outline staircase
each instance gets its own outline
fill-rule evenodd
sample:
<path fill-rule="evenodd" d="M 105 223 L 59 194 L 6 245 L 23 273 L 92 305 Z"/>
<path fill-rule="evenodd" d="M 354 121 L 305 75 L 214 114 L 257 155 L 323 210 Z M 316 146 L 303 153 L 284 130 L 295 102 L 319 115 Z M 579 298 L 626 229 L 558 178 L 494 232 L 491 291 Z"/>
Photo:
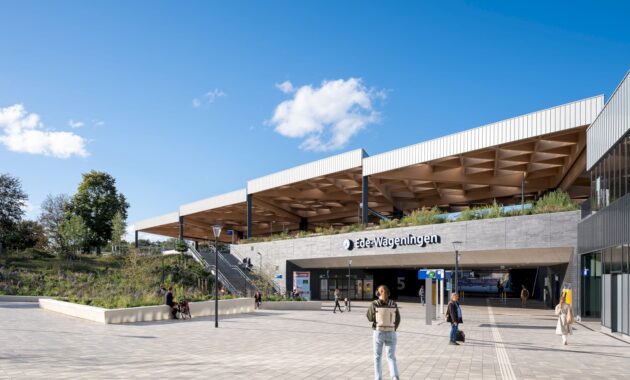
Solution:
<path fill-rule="evenodd" d="M 258 290 L 249 276 L 238 267 L 238 259 L 224 250 L 219 250 L 218 265 L 219 272 L 218 279 L 230 293 L 240 296 L 252 296 Z M 210 270 L 215 271 L 216 252 L 214 247 L 197 250 L 193 247 L 189 247 L 190 251 L 195 259 L 201 263 L 205 267 Z"/>

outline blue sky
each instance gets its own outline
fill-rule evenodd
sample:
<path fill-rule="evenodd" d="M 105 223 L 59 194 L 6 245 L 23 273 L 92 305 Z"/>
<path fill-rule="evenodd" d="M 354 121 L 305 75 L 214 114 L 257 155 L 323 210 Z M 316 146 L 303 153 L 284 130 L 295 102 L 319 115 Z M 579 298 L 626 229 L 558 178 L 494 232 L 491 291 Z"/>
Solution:
<path fill-rule="evenodd" d="M 319 2 L 65 1 L 4 1 L 0 4 L 2 51 L 0 62 L 0 107 L 5 113 L 4 127 L 0 116 L 0 170 L 20 177 L 30 197 L 29 217 L 38 215 L 37 206 L 48 193 L 74 193 L 83 173 L 92 169 L 110 172 L 130 203 L 129 222 L 177 210 L 181 204 L 244 187 L 247 180 L 330 155 L 361 147 L 374 154 L 505 118 L 603 93 L 609 96 L 630 66 L 630 31 L 626 24 L 630 8 L 619 3 L 559 2 L 396 2 Z M 9 109 L 22 114 L 10 133 L 6 116 Z M 39 119 L 25 119 L 35 113 Z"/>

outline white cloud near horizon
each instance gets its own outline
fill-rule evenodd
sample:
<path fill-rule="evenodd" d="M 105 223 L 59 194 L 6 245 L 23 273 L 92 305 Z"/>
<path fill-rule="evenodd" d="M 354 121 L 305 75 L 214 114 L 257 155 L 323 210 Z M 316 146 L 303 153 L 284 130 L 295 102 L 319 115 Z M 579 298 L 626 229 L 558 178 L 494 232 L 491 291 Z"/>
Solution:
<path fill-rule="evenodd" d="M 288 80 L 275 86 L 284 93 L 294 93 L 293 98 L 282 102 L 276 108 L 270 123 L 280 135 L 291 138 L 302 138 L 303 140 L 299 147 L 304 150 L 311 151 L 328 151 L 344 148 L 353 137 L 368 125 L 379 121 L 379 114 L 373 107 L 373 100 L 386 98 L 385 92 L 367 88 L 360 78 L 348 78 L 322 82 L 320 88 L 307 85 L 296 88 Z"/>
<path fill-rule="evenodd" d="M 225 92 L 217 88 L 205 93 L 204 95 L 198 98 L 194 98 L 192 101 L 192 106 L 197 109 L 203 105 L 208 105 L 214 103 L 216 99 L 222 97 L 226 96 Z"/>
<path fill-rule="evenodd" d="M 0 143 L 4 145 L 11 151 L 22 153 L 37 154 L 65 159 L 74 156 L 87 157 L 89 154 L 86 148 L 86 142 L 84 138 L 71 132 L 65 132 L 45 130 L 38 114 L 34 113 L 28 113 L 22 104 L 16 104 L 11 106 L 0 109 Z"/>
<path fill-rule="evenodd" d="M 85 125 L 83 122 L 79 121 L 75 121 L 71 119 L 70 119 L 68 123 L 68 127 L 69 126 L 74 129 L 83 127 Z"/>

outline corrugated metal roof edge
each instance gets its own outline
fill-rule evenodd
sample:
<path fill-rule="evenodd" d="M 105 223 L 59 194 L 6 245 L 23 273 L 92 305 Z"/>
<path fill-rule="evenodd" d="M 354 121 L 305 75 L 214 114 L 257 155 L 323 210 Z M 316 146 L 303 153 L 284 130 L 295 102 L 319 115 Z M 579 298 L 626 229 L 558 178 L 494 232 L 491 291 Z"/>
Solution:
<path fill-rule="evenodd" d="M 630 75 L 630 70 L 628 70 L 621 81 L 618 84 L 607 100 L 605 101 L 604 105 L 595 119 L 589 126 L 587 129 L 587 131 L 595 124 L 608 105 L 610 101 L 621 87 L 624 82 Z M 603 94 L 599 96 L 606 97 Z"/>
<path fill-rule="evenodd" d="M 410 145 L 394 149 L 384 152 L 373 155 L 367 158 L 367 160 L 373 160 L 377 159 L 381 156 L 403 150 L 442 139 L 462 134 L 467 133 L 487 127 L 495 124 L 509 121 L 514 119 L 521 118 L 541 112 L 549 111 L 554 109 L 568 106 L 572 104 L 598 98 L 605 96 L 602 94 L 591 96 L 591 97 L 581 99 L 563 104 L 539 110 L 493 122 L 469 129 L 442 136 L 428 140 L 423 141 Z"/>

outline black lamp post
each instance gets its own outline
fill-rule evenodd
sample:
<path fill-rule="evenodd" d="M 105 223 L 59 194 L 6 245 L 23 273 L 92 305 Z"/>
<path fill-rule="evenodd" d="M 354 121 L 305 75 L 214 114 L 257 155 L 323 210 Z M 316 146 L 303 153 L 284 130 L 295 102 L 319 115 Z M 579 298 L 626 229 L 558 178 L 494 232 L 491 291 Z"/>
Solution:
<path fill-rule="evenodd" d="M 458 279 L 459 263 L 459 250 L 461 246 L 463 243 L 460 241 L 456 241 L 452 242 L 455 253 L 455 273 L 454 290 L 455 294 L 458 294 L 458 283 L 459 277 Z"/>
<path fill-rule="evenodd" d="M 352 259 L 349 259 L 348 262 L 348 310 L 346 311 L 350 312 L 351 310 L 351 269 Z"/>
<path fill-rule="evenodd" d="M 215 225 L 212 227 L 215 240 L 215 328 L 218 328 L 218 315 L 219 307 L 218 309 L 219 299 L 218 289 L 219 279 L 219 274 L 218 257 L 219 253 L 218 248 L 218 239 L 220 236 L 222 227 L 219 225 Z"/>

